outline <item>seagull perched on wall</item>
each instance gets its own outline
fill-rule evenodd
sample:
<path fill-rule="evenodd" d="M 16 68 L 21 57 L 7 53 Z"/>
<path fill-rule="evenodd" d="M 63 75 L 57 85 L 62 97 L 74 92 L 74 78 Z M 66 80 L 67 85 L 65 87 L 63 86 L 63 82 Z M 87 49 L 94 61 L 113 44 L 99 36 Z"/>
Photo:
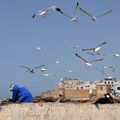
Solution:
<path fill-rule="evenodd" d="M 89 51 L 98 52 L 100 50 L 102 45 L 106 44 L 108 42 L 104 42 L 98 45 L 94 48 L 87 48 L 81 50 L 83 51 Z"/>
<path fill-rule="evenodd" d="M 92 66 L 92 62 L 99 61 L 103 60 L 103 58 L 99 59 L 94 59 L 96 60 L 89 61 L 85 59 L 76 53 L 75 54 L 75 55 L 85 62 L 86 65 L 88 66 Z"/>
<path fill-rule="evenodd" d="M 36 17 L 36 15 L 42 16 L 46 16 L 50 15 L 50 12 L 52 12 L 56 11 L 67 17 L 72 21 L 73 21 L 77 22 L 76 18 L 74 17 L 76 16 L 72 17 L 62 11 L 60 8 L 55 5 L 54 5 L 52 6 L 51 6 L 43 10 L 39 10 L 31 17 L 34 18 Z"/>
<path fill-rule="evenodd" d="M 104 16 L 111 12 L 113 11 L 111 10 L 110 10 L 101 14 L 102 15 L 96 16 L 95 16 L 83 9 L 84 8 L 79 7 L 80 10 L 91 18 L 94 22 L 99 18 Z"/>
<path fill-rule="evenodd" d="M 41 69 L 41 67 L 45 66 L 43 65 L 37 67 L 31 68 L 24 66 L 19 66 L 28 70 L 26 72 L 34 73 L 36 69 Z"/>

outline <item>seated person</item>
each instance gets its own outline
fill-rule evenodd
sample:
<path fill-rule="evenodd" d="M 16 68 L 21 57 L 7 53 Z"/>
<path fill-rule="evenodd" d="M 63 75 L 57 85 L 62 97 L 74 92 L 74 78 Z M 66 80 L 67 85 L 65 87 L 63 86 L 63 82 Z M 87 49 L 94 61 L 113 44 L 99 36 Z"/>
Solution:
<path fill-rule="evenodd" d="M 13 95 L 11 101 L 14 102 L 24 103 L 27 102 L 32 102 L 32 96 L 30 92 L 24 87 L 20 86 L 16 84 L 12 84 L 11 86 L 10 84 L 10 91 L 14 92 L 13 93 Z"/>

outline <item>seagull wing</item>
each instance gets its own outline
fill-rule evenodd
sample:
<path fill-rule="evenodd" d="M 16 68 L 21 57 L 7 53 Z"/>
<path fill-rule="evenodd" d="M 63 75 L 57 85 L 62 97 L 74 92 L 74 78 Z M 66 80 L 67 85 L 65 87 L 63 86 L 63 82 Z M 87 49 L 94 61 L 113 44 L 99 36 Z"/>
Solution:
<path fill-rule="evenodd" d="M 35 18 L 36 14 L 35 14 L 31 17 L 34 18 Z"/>
<path fill-rule="evenodd" d="M 115 53 L 109 53 L 106 55 L 115 55 Z"/>
<path fill-rule="evenodd" d="M 56 10 L 57 6 L 55 5 L 48 7 L 47 10 Z"/>
<path fill-rule="evenodd" d="M 38 15 L 40 15 L 40 16 L 46 13 L 47 15 L 47 10 L 38 10 L 33 14 L 32 18 L 34 18 Z"/>
<path fill-rule="evenodd" d="M 96 59 L 89 62 L 91 63 L 92 62 L 99 61 L 103 60 L 103 58 L 99 59 Z"/>
<path fill-rule="evenodd" d="M 62 14 L 70 19 L 73 19 L 73 17 L 63 12 Z"/>
<path fill-rule="evenodd" d="M 51 6 L 46 9 L 49 11 L 51 10 L 59 12 L 62 14 L 63 14 L 62 10 L 58 7 L 55 5 Z"/>
<path fill-rule="evenodd" d="M 65 16 L 69 18 L 69 19 L 73 19 L 73 17 L 67 14 L 60 9 L 61 8 L 56 7 L 55 10 Z"/>
<path fill-rule="evenodd" d="M 99 71 L 101 72 L 105 75 L 108 75 L 102 70 Z"/>
<path fill-rule="evenodd" d="M 96 17 L 97 18 L 99 18 L 108 14 L 111 12 L 112 12 L 112 10 L 108 10 L 110 11 L 105 12 L 102 14 Z"/>
<path fill-rule="evenodd" d="M 108 42 L 104 42 L 96 46 L 96 48 L 107 43 Z"/>
<path fill-rule="evenodd" d="M 82 51 L 94 51 L 96 49 L 94 48 L 84 48 L 86 49 L 82 49 Z"/>
<path fill-rule="evenodd" d="M 90 13 L 80 7 L 79 8 L 80 10 L 87 15 L 92 18 L 92 19 L 94 22 L 97 18 Z"/>
<path fill-rule="evenodd" d="M 73 17 L 76 17 L 77 10 L 79 5 L 79 2 L 77 2 L 73 15 Z"/>
<path fill-rule="evenodd" d="M 87 52 L 87 54 L 89 54 L 93 56 L 97 54 L 91 52 Z"/>
<path fill-rule="evenodd" d="M 46 65 L 40 65 L 42 66 L 38 66 L 32 69 L 38 69 Z"/>
<path fill-rule="evenodd" d="M 25 66 L 21 66 L 19 67 L 25 68 L 29 70 L 31 70 L 31 69 Z"/>
<path fill-rule="evenodd" d="M 86 63 L 87 63 L 89 62 L 82 57 L 76 53 L 74 54 L 81 59 Z"/>

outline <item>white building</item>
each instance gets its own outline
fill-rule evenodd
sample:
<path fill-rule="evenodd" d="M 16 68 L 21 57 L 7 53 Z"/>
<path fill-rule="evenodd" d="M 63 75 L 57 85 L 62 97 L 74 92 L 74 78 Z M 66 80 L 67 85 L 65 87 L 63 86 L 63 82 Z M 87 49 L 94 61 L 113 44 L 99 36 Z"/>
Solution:
<path fill-rule="evenodd" d="M 114 93 L 119 93 L 120 95 L 120 81 L 118 80 L 115 79 L 117 78 L 108 77 L 106 78 L 103 80 L 98 82 L 100 83 L 105 84 L 110 84 L 112 88 L 112 91 L 116 92 Z"/>

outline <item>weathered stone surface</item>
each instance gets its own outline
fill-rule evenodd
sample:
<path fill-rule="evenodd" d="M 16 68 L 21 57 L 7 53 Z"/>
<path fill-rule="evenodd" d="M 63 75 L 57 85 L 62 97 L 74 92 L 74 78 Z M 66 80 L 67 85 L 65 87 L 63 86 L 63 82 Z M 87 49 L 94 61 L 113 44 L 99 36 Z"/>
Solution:
<path fill-rule="evenodd" d="M 54 103 L 29 103 L 21 104 L 11 104 L 9 105 L 1 106 L 0 115 L 0 120 L 120 120 L 120 104 L 111 104 L 99 105 L 99 110 L 94 104 L 88 103 L 56 103 L 52 102 Z"/>

